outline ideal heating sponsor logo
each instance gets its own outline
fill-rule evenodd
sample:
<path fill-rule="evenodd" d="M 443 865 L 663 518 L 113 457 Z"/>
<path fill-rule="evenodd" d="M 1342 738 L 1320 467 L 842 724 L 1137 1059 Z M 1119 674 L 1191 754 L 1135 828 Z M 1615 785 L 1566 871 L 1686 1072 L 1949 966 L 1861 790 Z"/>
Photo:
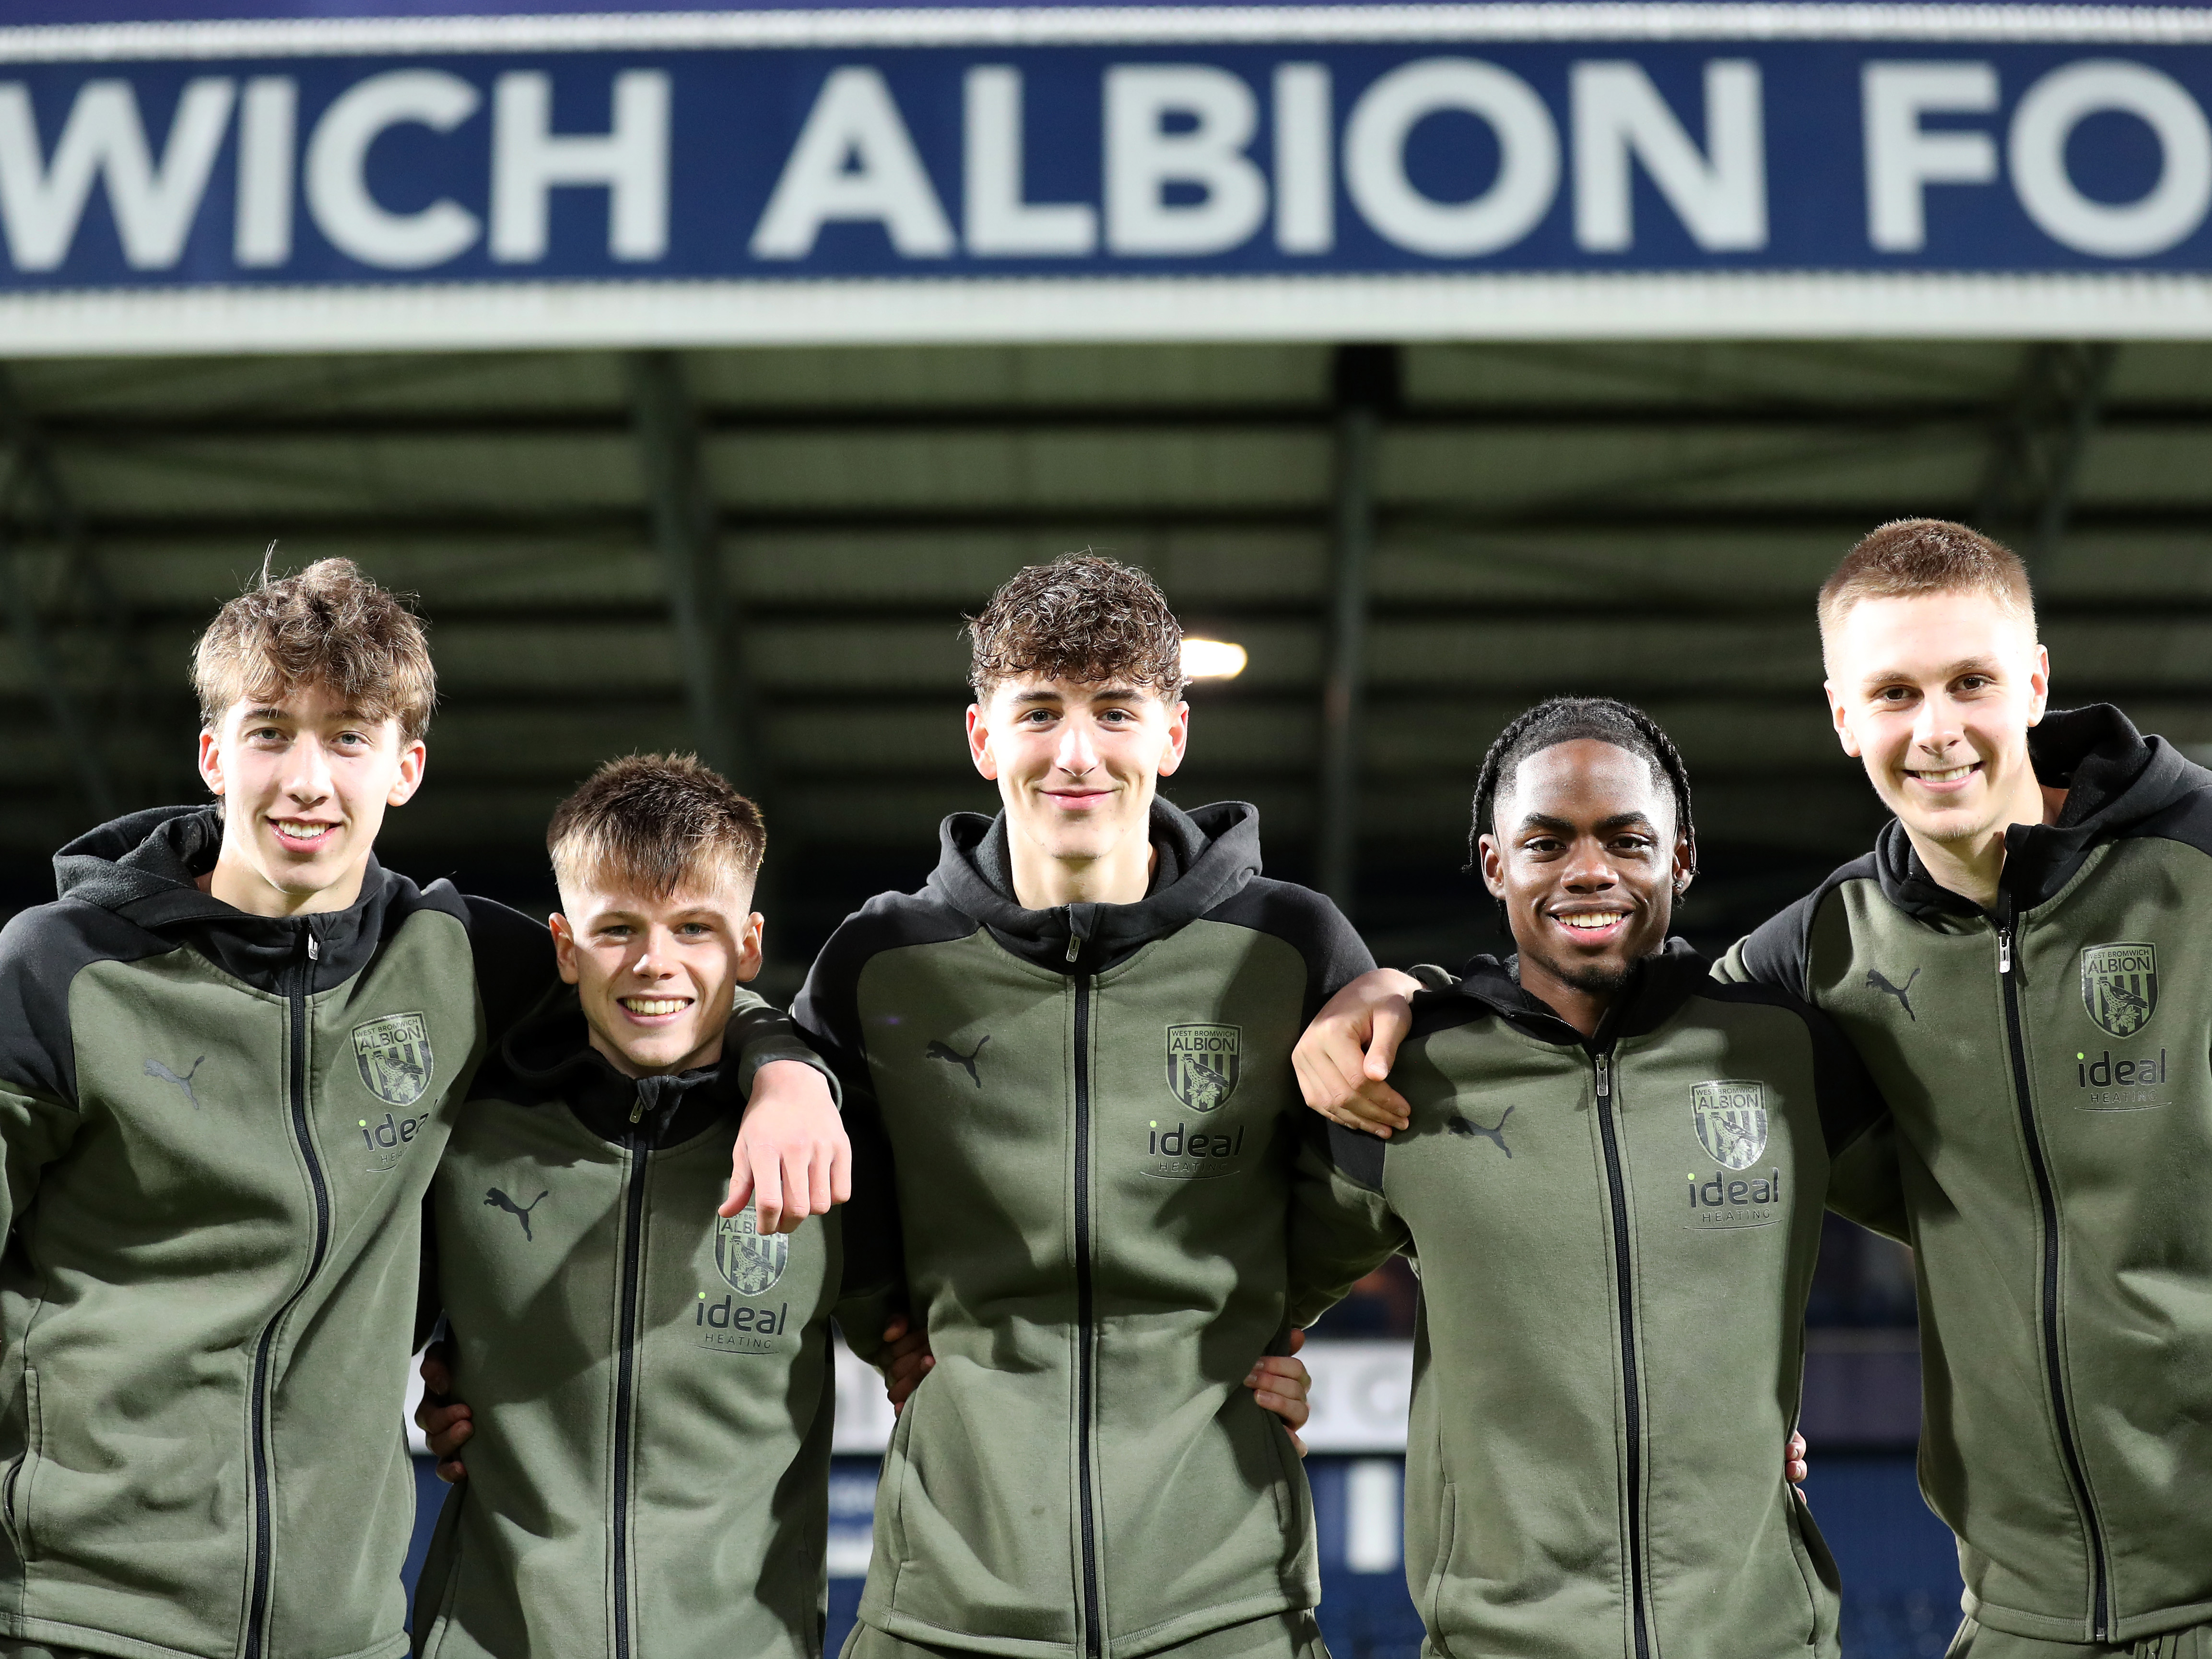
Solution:
<path fill-rule="evenodd" d="M 789 1265 L 790 1239 L 782 1234 L 762 1235 L 758 1231 L 755 1209 L 750 1206 L 735 1217 L 718 1217 L 715 1245 L 716 1268 L 733 1292 L 713 1303 L 706 1291 L 699 1291 L 695 1315 L 698 1345 L 723 1352 L 762 1354 L 775 1352 L 787 1327 L 788 1303 L 773 1308 L 750 1305 L 736 1298 L 762 1297 L 779 1283 Z"/>
<path fill-rule="evenodd" d="M 1773 1225 L 1784 1219 L 1784 1184 L 1778 1165 L 1758 1171 L 1753 1168 L 1764 1158 L 1769 1142 L 1770 1120 L 1761 1082 L 1747 1080 L 1711 1080 L 1692 1085 L 1691 1119 L 1698 1145 L 1721 1170 L 1702 1179 L 1697 1171 L 1687 1172 L 1690 1218 L 1683 1225 L 1694 1231 L 1727 1231 Z"/>
<path fill-rule="evenodd" d="M 368 1168 L 373 1172 L 388 1171 L 398 1165 L 404 1150 L 429 1122 L 429 1113 L 403 1118 L 387 1111 L 380 1120 L 358 1119 L 357 1128 L 372 1161 Z"/>
<path fill-rule="evenodd" d="M 2075 1057 L 2077 1091 L 2081 1092 L 2075 1103 L 2077 1110 L 2125 1112 L 2170 1105 L 2166 1049 L 2161 1047 L 2154 1057 L 2116 1057 L 2109 1048 L 2094 1056 L 2078 1050 Z"/>

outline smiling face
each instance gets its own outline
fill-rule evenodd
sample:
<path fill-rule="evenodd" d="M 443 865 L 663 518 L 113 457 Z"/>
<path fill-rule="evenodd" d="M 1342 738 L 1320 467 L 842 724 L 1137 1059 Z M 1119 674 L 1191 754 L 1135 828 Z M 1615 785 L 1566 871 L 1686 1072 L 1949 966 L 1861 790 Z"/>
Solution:
<path fill-rule="evenodd" d="M 245 698 L 228 708 L 217 726 L 200 735 L 199 767 L 205 785 L 223 801 L 223 838 L 209 890 L 214 896 L 252 915 L 289 915 L 341 910 L 354 903 L 386 810 L 410 799 L 422 781 L 426 750 L 422 740 L 404 741 L 395 718 L 368 719 L 325 688 L 313 684 L 280 690 L 269 701 Z"/>
<path fill-rule="evenodd" d="M 1862 760 L 1871 784 L 1917 843 L 1970 859 L 2002 836 L 2010 823 L 2040 823 L 2044 808 L 2027 748 L 2027 731 L 2042 718 L 2048 697 L 2049 659 L 2027 617 L 1984 592 L 1969 591 L 1862 599 L 1839 617 L 1824 641 L 1828 674 L 1826 685 L 1836 730 L 1846 752 Z"/>
<path fill-rule="evenodd" d="M 587 872 L 562 884 L 562 912 L 550 918 L 562 979 L 577 987 L 593 1047 L 628 1077 L 687 1071 L 718 1060 L 737 986 L 757 975 L 762 962 L 762 916 L 750 911 L 753 883 L 749 877 L 696 882 L 664 898 L 653 898 Z"/>
<path fill-rule="evenodd" d="M 1150 862 L 1149 816 L 1159 779 L 1179 767 L 1188 738 L 1188 705 L 1167 703 L 1152 690 L 1128 684 L 1089 684 L 1034 677 L 1003 680 L 967 713 L 971 757 L 981 775 L 997 782 L 1006 811 L 1018 896 L 1031 908 L 1071 902 L 1067 884 L 1102 877 L 1071 896 L 1097 902 L 1127 902 L 1142 896 Z"/>
<path fill-rule="evenodd" d="M 1673 793 L 1645 758 L 1609 742 L 1579 738 L 1525 755 L 1498 793 L 1491 830 L 1480 838 L 1480 861 L 1486 885 L 1504 904 L 1521 961 L 1522 983 L 1572 1021 L 1626 985 L 1638 963 L 1662 949 L 1670 924 L 1673 900 L 1690 879 L 1690 848 L 1677 835 Z"/>

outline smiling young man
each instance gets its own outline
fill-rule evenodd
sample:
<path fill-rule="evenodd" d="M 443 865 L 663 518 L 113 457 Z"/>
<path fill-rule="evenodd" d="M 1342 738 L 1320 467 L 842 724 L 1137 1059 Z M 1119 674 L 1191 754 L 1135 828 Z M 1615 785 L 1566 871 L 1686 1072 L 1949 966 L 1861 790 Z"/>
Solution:
<path fill-rule="evenodd" d="M 546 838 L 563 906 L 551 921 L 567 990 L 552 995 L 507 1036 L 477 1077 L 433 1185 L 437 1297 L 450 1323 L 449 1374 L 471 1418 L 445 1428 L 439 1450 L 469 1443 L 466 1480 L 450 1493 L 416 1593 L 415 1651 L 434 1659 L 526 1654 L 640 1655 L 653 1659 L 807 1659 L 821 1651 L 833 1392 L 828 1325 L 833 1310 L 865 1357 L 875 1356 L 897 1268 L 888 1194 L 870 1185 L 882 1162 L 862 1133 L 856 1202 L 781 1237 L 722 1197 L 744 1103 L 724 1033 L 761 961 L 762 918 L 750 906 L 766 831 L 755 805 L 691 757 L 633 756 L 605 764 L 556 811 Z"/>
<path fill-rule="evenodd" d="M 1966 1613 L 1953 1652 L 1981 1659 L 2063 1659 L 2095 1652 L 2212 1655 L 2212 775 L 2107 705 L 2046 714 L 2051 675 L 2025 571 L 2013 553 L 1963 526 L 1917 520 L 1882 526 L 1851 550 L 1822 590 L 1819 611 L 1834 728 L 1895 817 L 1864 857 L 1735 946 L 1723 971 L 1803 994 L 1844 1026 L 1890 1100 L 1918 1272 L 1926 1413 L 1920 1464 L 1923 1492 L 1960 1537 Z"/>
<path fill-rule="evenodd" d="M 254 586 L 224 606 L 196 647 L 202 774 L 216 805 L 148 810 L 90 832 L 56 857 L 59 899 L 18 915 L 0 936 L 0 1133 L 8 1173 L 0 1270 L 0 1656 L 19 1659 L 67 1651 L 153 1659 L 285 1659 L 298 1654 L 394 1659 L 407 1650 L 399 1576 L 414 1520 L 414 1482 L 399 1425 L 415 1310 L 422 1200 L 471 1072 L 491 1037 L 553 979 L 546 930 L 512 911 L 392 874 L 372 854 L 385 815 L 421 787 L 435 683 L 420 622 L 343 559 Z M 809 1056 L 771 1014 L 746 1021 L 747 1062 Z M 807 1065 L 769 1065 L 763 1085 L 821 1099 L 828 1091 Z"/>
<path fill-rule="evenodd" d="M 1608 699 L 1557 698 L 1527 711 L 1493 743 L 1475 786 L 1473 850 L 1485 884 L 1501 904 L 1517 954 L 1474 958 L 1464 976 L 1412 998 L 1410 1031 L 1390 1075 L 1408 1118 L 1390 1140 L 1328 1125 L 1325 1187 L 1302 1186 L 1301 1212 L 1336 1230 L 1347 1212 L 1365 1223 L 1372 1244 L 1353 1274 L 1399 1250 L 1417 1260 L 1423 1285 L 1406 1486 L 1407 1583 L 1437 1653 L 1739 1659 L 1838 1653 L 1838 1586 L 1832 1560 L 1772 1452 L 1794 1430 L 1800 1400 L 1804 1317 L 1826 1203 L 1847 1204 L 1854 1164 L 1873 1158 L 1875 1198 L 1888 1191 L 1887 1148 L 1869 1136 L 1883 1104 L 1836 1028 L 1786 993 L 1717 983 L 1705 960 L 1667 930 L 1697 867 L 1689 784 L 1674 745 L 1643 712 Z"/>
<path fill-rule="evenodd" d="M 1143 573 L 1087 555 L 1022 570 L 974 620 L 969 751 L 1003 810 L 945 821 L 939 865 L 921 893 L 881 895 L 842 926 L 817 962 L 794 1012 L 843 1079 L 848 1107 L 879 1115 L 894 1157 L 908 1297 L 935 1360 L 899 1419 L 880 1483 L 873 1557 L 849 1654 L 866 1659 L 975 1652 L 1051 1659 L 1320 1655 L 1310 1505 L 1293 1437 L 1267 1411 L 1303 1421 L 1303 1391 L 1286 1346 L 1287 1224 L 1300 1117 L 1289 1049 L 1320 1002 L 1370 962 L 1356 935 L 1322 897 L 1261 877 L 1255 809 L 1236 803 L 1180 811 L 1157 793 L 1182 762 L 1188 731 L 1179 624 Z"/>

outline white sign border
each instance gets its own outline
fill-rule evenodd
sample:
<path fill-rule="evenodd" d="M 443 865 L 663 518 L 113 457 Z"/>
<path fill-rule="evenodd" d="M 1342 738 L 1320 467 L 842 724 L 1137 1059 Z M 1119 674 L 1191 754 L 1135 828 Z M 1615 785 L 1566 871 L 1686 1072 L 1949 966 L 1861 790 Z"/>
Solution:
<path fill-rule="evenodd" d="M 1783 40 L 2109 43 L 2148 46 L 2212 43 L 2212 9 L 2179 6 L 1828 3 L 1746 3 L 1740 0 L 1558 0 L 1553 3 L 1503 0 L 1497 4 L 896 8 L 732 12 L 155 22 L 0 27 L 0 64 L 538 52 L 602 52 L 818 47 L 1369 42 L 1502 43 L 1557 40 Z"/>
<path fill-rule="evenodd" d="M 1482 273 L 1345 276 L 847 279 L 174 289 L 46 292 L 0 296 L 0 357 L 130 356 L 852 344 L 1327 341 L 1370 336 L 1413 342 L 1529 339 L 1996 338 L 2212 339 L 2212 276 L 2146 273 L 2022 274 L 1692 272 L 1688 273 Z"/>

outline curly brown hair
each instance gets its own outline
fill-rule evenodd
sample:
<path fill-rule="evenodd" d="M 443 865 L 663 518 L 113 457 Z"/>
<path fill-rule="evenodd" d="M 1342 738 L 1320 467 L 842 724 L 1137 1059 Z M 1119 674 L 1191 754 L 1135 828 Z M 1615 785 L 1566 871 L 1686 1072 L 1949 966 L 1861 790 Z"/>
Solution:
<path fill-rule="evenodd" d="M 218 728 L 227 711 L 243 699 L 271 702 L 301 687 L 323 687 L 366 719 L 396 719 L 404 744 L 419 740 L 428 730 L 436 696 L 435 678 L 422 623 L 401 599 L 373 582 L 350 559 L 326 557 L 288 577 L 272 578 L 267 559 L 254 585 L 223 605 L 193 648 L 192 676 L 204 730 Z"/>
<path fill-rule="evenodd" d="M 1181 665 L 1182 629 L 1157 584 L 1141 569 L 1085 550 L 1024 568 L 998 589 L 979 615 L 965 618 L 973 646 L 970 682 L 980 702 L 1008 678 L 1033 676 L 1093 684 L 1117 680 L 1152 690 L 1170 706 L 1181 700 L 1188 683 Z"/>
<path fill-rule="evenodd" d="M 693 755 L 634 754 L 605 763 L 556 809 L 547 830 L 547 846 L 558 884 L 567 892 L 593 878 L 658 901 L 728 876 L 745 880 L 756 874 L 765 852 L 765 826 L 758 807 Z"/>

